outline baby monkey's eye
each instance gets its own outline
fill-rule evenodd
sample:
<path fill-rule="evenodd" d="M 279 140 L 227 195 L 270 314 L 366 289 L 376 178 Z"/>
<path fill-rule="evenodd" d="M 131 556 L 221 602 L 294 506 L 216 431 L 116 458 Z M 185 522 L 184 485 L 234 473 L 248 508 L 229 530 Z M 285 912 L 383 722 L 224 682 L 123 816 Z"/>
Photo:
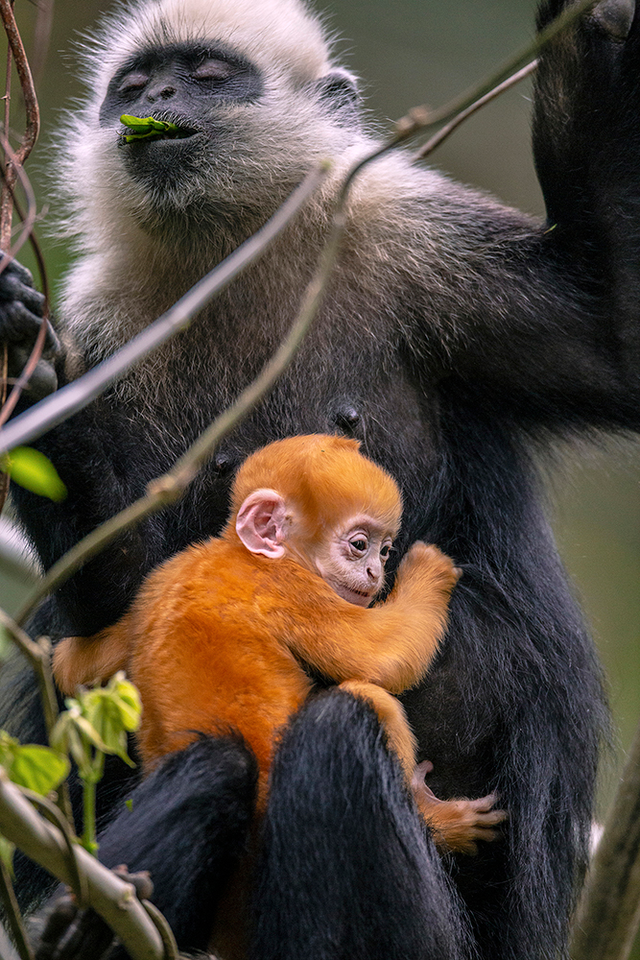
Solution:
<path fill-rule="evenodd" d="M 351 547 L 357 552 L 363 553 L 367 550 L 368 544 L 366 539 L 360 537 L 350 541 Z"/>
<path fill-rule="evenodd" d="M 388 558 L 393 548 L 391 544 L 384 544 L 381 548 L 380 552 L 380 556 L 385 562 Z"/>

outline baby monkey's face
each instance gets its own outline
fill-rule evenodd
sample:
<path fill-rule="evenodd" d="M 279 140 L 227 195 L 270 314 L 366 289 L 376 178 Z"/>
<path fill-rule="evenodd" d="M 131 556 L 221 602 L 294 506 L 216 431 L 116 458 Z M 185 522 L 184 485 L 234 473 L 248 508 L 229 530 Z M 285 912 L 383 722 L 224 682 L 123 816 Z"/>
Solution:
<path fill-rule="evenodd" d="M 392 532 L 379 521 L 363 513 L 351 518 L 335 530 L 313 550 L 312 562 L 317 572 L 338 595 L 349 602 L 367 608 L 383 587 L 385 567 L 392 548 Z"/>

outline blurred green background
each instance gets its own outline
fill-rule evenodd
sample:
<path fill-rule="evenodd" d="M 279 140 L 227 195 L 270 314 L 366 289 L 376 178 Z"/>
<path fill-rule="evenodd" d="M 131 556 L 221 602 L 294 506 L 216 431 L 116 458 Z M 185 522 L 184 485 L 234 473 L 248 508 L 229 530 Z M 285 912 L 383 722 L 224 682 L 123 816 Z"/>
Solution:
<path fill-rule="evenodd" d="M 616 745 L 603 774 L 602 807 L 606 806 L 640 715 L 640 458 L 638 445 L 617 440 L 600 449 L 588 446 L 566 450 L 562 469 L 555 472 L 550 486 L 558 541 L 600 649 L 606 669 L 616 726 Z M 369 113 L 382 125 L 419 103 L 439 106 L 492 71 L 533 36 L 534 3 L 527 0 L 393 0 L 327 0 L 316 5 L 338 37 L 337 50 L 344 62 L 362 78 L 362 88 Z M 525 82 L 471 119 L 433 156 L 431 162 L 457 178 L 476 185 L 529 212 L 542 214 L 542 203 L 531 161 L 529 141 L 529 86 Z M 43 221 L 38 226 L 54 286 L 64 267 L 67 251 L 45 239 L 46 223 L 56 221 L 57 212 L 48 195 L 44 173 L 48 158 L 48 133 L 58 124 L 57 110 L 80 90 L 74 74 L 73 42 L 110 4 L 92 0 L 57 0 L 53 12 L 53 27 L 47 57 L 38 81 L 43 120 L 43 135 L 28 167 L 37 191 Z M 34 50 L 35 6 L 25 0 L 16 0 L 16 11 L 29 52 Z M 0 603 L 15 606 L 20 587 L 0 571 Z M 17 112 L 13 123 L 20 130 Z"/>

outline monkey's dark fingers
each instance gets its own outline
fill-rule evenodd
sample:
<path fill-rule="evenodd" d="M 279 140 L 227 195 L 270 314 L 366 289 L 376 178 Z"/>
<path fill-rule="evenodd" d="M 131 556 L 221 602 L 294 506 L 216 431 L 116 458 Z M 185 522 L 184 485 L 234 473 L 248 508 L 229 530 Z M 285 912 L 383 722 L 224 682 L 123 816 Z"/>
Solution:
<path fill-rule="evenodd" d="M 593 9 L 591 16 L 601 29 L 614 40 L 625 40 L 629 37 L 633 23 L 636 5 L 635 0 L 602 0 Z"/>
<path fill-rule="evenodd" d="M 0 303 L 5 302 L 18 301 L 22 302 L 28 311 L 38 317 L 42 317 L 44 308 L 44 295 L 34 288 L 32 275 L 29 270 L 17 261 L 13 260 L 7 266 L 0 275 Z M 0 255 L 0 267 L 6 258 Z"/>
<path fill-rule="evenodd" d="M 66 892 L 52 902 L 42 932 L 34 944 L 34 960 L 100 960 L 108 954 L 115 941 L 114 932 L 93 909 L 79 910 L 73 894 Z M 147 872 L 129 874 L 125 865 L 120 865 L 113 870 L 120 878 L 132 884 L 139 899 L 149 899 L 153 892 L 153 885 Z"/>
<path fill-rule="evenodd" d="M 79 910 L 72 893 L 65 893 L 52 904 L 41 935 L 34 943 L 34 960 L 81 960 L 89 957 L 93 960 L 100 960 L 112 946 L 114 939 L 114 934 L 102 919 L 92 910 Z"/>

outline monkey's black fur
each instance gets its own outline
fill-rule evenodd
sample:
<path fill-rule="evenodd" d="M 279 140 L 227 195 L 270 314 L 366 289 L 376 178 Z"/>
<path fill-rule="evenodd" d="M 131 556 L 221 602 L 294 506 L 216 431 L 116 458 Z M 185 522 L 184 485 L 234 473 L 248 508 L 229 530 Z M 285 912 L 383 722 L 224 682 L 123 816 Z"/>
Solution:
<path fill-rule="evenodd" d="M 422 686 L 403 697 L 437 796 L 478 796 L 497 791 L 510 816 L 503 841 L 484 846 L 477 858 L 440 859 L 423 833 L 368 708 L 336 692 L 320 695 L 295 719 L 277 756 L 256 883 L 252 958 L 536 960 L 564 955 L 569 914 L 586 862 L 598 744 L 606 723 L 599 669 L 547 527 L 533 458 L 550 440 L 592 430 L 640 430 L 640 188 L 640 22 L 625 20 L 622 0 L 608 0 L 542 56 L 536 86 L 533 147 L 550 219 L 542 225 L 395 157 L 368 168 L 354 194 L 342 257 L 313 333 L 267 401 L 235 431 L 178 505 L 147 521 L 81 570 L 38 614 L 33 628 L 59 635 L 91 634 L 122 615 L 147 571 L 166 556 L 221 529 L 232 470 L 254 448 L 293 433 L 344 431 L 363 439 L 363 450 L 399 480 L 406 502 L 399 554 L 416 538 L 435 542 L 465 570 L 451 605 L 451 625 L 441 654 Z M 91 239 L 88 253 L 70 278 L 63 307 L 64 342 L 76 341 L 57 371 L 63 382 L 143 326 L 267 217 L 318 156 L 363 147 L 349 74 L 299 58 L 288 75 L 275 45 L 236 50 L 232 33 L 211 37 L 212 70 L 232 71 L 233 85 L 207 97 L 191 73 L 185 36 L 168 19 L 166 58 L 150 42 L 122 55 L 130 71 L 115 91 L 100 64 L 79 136 L 65 138 L 94 153 L 87 176 L 108 167 L 117 196 L 82 204 L 82 166 L 76 172 L 78 230 Z M 55 506 L 15 488 L 17 507 L 46 567 L 99 522 L 139 497 L 261 367 L 290 323 L 324 235 L 327 194 L 313 202 L 264 260 L 229 288 L 172 346 L 101 399 L 39 441 L 69 488 L 68 500 Z M 207 782 L 195 760 L 210 748 L 204 742 L 172 758 L 138 789 L 133 816 L 110 801 L 118 792 L 107 782 L 103 816 L 116 818 L 102 846 L 133 869 L 156 869 L 156 900 L 177 924 L 181 946 L 202 946 L 219 877 L 206 875 L 213 842 L 189 799 L 208 795 L 216 810 L 225 766 Z M 124 96 L 128 112 L 173 120 L 198 133 L 170 143 L 116 145 L 113 120 Z M 30 679 L 5 692 L 6 711 L 26 738 L 39 732 Z M 251 802 L 240 787 L 236 805 L 216 827 L 215 842 L 225 852 L 241 840 Z M 114 36 L 127 42 L 155 4 L 143 1 L 132 18 L 119 21 L 101 48 L 114 73 L 121 69 Z M 6 297 L 25 304 L 24 336 L 38 323 L 32 294 L 17 284 Z M 171 796 L 186 815 L 162 830 Z M 539 14 L 544 23 L 564 5 L 553 0 Z M 105 175 L 89 184 L 96 193 L 112 184 Z M 295 20 L 294 0 L 280 0 Z M 100 121 L 100 98 L 112 97 Z M 211 0 L 214 11 L 235 5 Z"/>

